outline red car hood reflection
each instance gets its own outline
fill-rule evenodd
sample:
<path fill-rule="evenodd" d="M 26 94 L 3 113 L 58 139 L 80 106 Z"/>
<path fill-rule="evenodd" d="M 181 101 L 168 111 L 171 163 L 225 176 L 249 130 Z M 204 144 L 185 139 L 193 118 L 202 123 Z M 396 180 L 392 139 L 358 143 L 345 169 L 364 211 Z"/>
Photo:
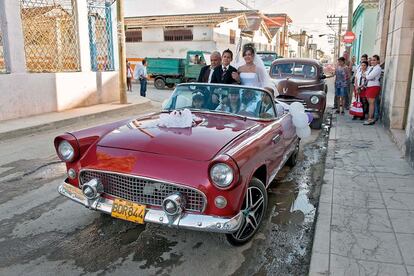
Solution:
<path fill-rule="evenodd" d="M 235 117 L 216 114 L 210 114 L 196 113 L 198 124 L 190 128 L 166 128 L 157 126 L 158 114 L 148 119 L 142 120 L 135 120 L 109 133 L 99 141 L 98 146 L 124 149 L 178 157 L 188 159 L 201 161 L 210 160 L 227 144 L 235 138 L 256 124 L 256 122 Z"/>

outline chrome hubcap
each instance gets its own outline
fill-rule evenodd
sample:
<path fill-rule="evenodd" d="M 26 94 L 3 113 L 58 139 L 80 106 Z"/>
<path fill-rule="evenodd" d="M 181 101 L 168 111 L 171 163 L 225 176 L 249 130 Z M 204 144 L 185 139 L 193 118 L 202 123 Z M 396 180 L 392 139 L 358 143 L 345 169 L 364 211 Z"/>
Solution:
<path fill-rule="evenodd" d="M 242 241 L 247 239 L 253 235 L 258 227 L 261 221 L 264 211 L 264 196 L 262 192 L 259 188 L 253 186 L 248 188 L 246 194 L 245 200 L 242 207 L 242 213 L 244 217 L 244 223 L 240 226 L 239 230 L 231 235 L 236 239 Z"/>

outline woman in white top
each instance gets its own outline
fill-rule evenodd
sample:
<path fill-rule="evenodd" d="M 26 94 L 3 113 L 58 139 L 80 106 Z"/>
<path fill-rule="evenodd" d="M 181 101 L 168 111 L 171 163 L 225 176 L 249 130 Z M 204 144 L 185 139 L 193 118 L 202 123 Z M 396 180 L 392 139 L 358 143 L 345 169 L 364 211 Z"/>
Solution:
<path fill-rule="evenodd" d="M 256 55 L 255 50 L 252 44 L 247 44 L 243 46 L 242 55 L 245 63 L 238 67 L 238 73 L 233 72 L 232 76 L 235 80 L 239 81 L 242 85 L 263 88 L 269 88 L 276 92 L 275 86 L 272 81 L 270 77 L 266 71 L 264 64 L 260 57 Z"/>
<path fill-rule="evenodd" d="M 371 60 L 371 66 L 368 70 L 367 75 L 366 73 L 367 87 L 365 93 L 369 105 L 368 120 L 364 122 L 364 125 L 373 125 L 375 122 L 374 118 L 375 98 L 379 95 L 381 87 L 380 86 L 380 79 L 382 70 L 380 66 L 380 59 L 378 55 L 374 55 Z"/>

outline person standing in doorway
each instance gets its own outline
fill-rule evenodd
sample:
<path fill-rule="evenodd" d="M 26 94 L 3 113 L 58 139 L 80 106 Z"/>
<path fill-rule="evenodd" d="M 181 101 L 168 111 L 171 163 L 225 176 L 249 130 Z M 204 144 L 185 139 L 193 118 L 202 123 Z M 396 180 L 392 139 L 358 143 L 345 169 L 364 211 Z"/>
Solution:
<path fill-rule="evenodd" d="M 140 94 L 142 97 L 146 97 L 147 83 L 148 76 L 147 74 L 146 63 L 146 59 L 142 60 L 142 65 L 137 68 L 134 73 L 134 78 L 139 80 L 140 84 Z"/>
<path fill-rule="evenodd" d="M 129 63 L 127 59 L 126 61 L 127 77 L 127 91 L 132 92 L 132 84 L 131 80 L 133 76 L 133 70 L 132 72 L 130 61 Z"/>
<path fill-rule="evenodd" d="M 379 95 L 381 87 L 380 84 L 381 71 L 380 63 L 380 59 L 378 55 L 374 55 L 371 60 L 371 65 L 366 76 L 367 82 L 366 96 L 369 104 L 368 120 L 364 122 L 364 125 L 372 125 L 375 123 L 374 114 L 375 104 L 375 100 Z"/>
<path fill-rule="evenodd" d="M 348 94 L 349 84 L 347 78 L 347 71 L 346 73 L 347 68 L 345 65 L 345 59 L 344 57 L 340 57 L 339 59 L 338 57 L 338 63 L 335 72 L 335 95 L 337 98 L 338 103 L 337 104 L 338 109 L 337 109 L 336 113 L 339 113 L 344 114 L 345 104 L 345 99 L 347 92 Z"/>

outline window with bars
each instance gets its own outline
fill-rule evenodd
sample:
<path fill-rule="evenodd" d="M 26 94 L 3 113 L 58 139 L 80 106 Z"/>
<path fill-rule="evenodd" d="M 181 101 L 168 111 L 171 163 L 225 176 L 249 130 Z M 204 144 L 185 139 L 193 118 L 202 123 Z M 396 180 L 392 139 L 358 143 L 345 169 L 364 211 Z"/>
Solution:
<path fill-rule="evenodd" d="M 112 24 L 112 20 L 111 9 L 113 1 L 103 0 L 88 0 L 88 16 L 89 38 L 91 61 L 91 66 L 93 71 L 114 71 L 114 52 L 113 47 Z"/>
<path fill-rule="evenodd" d="M 76 0 L 20 0 L 21 15 L 24 38 L 24 44 L 27 70 L 31 72 L 59 72 L 80 71 L 79 50 L 79 44 L 77 32 L 76 9 Z"/>
<path fill-rule="evenodd" d="M 140 29 L 128 29 L 126 32 L 126 42 L 142 42 L 142 30 Z"/>
<path fill-rule="evenodd" d="M 230 30 L 230 36 L 229 34 L 230 40 L 230 44 L 235 44 L 236 36 L 236 31 L 234 30 Z"/>
<path fill-rule="evenodd" d="M 193 34 L 192 29 L 180 28 L 176 28 L 178 29 L 164 29 L 164 40 L 167 41 L 192 41 L 193 39 Z"/>

